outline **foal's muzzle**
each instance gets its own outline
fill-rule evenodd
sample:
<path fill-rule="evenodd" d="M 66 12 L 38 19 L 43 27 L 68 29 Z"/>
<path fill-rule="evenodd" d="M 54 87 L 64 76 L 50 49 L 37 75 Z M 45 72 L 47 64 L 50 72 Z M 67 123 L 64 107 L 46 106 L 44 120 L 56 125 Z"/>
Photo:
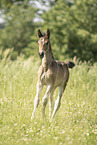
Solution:
<path fill-rule="evenodd" d="M 43 58 L 44 56 L 44 52 L 39 53 L 41 52 L 38 53 L 38 54 L 40 58 Z"/>

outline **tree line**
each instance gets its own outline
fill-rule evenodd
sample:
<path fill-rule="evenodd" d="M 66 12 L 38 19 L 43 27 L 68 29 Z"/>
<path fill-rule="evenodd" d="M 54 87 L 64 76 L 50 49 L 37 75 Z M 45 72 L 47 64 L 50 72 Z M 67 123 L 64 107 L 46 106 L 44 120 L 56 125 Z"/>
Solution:
<path fill-rule="evenodd" d="M 24 58 L 31 56 L 31 55 L 35 56 L 38 51 L 38 47 L 37 40 L 38 42 L 37 34 L 37 30 L 40 29 L 43 31 L 45 31 L 49 28 L 51 32 L 51 41 L 56 59 L 58 58 L 59 59 L 63 58 L 64 59 L 69 57 L 72 58 L 75 56 L 79 59 L 83 61 L 97 61 L 97 0 L 63 0 L 51 0 L 47 1 L 43 0 L 13 0 L 15 1 L 9 0 L 4 0 L 6 1 L 1 0 L 0 7 L 0 11 L 3 17 L 4 21 L 4 26 L 0 31 L 0 53 L 1 60 L 3 56 L 3 52 L 8 49 L 12 49 L 14 51 L 10 51 L 11 59 L 16 59 L 21 53 L 26 57 Z M 44 5 L 46 7 L 43 9 Z"/>

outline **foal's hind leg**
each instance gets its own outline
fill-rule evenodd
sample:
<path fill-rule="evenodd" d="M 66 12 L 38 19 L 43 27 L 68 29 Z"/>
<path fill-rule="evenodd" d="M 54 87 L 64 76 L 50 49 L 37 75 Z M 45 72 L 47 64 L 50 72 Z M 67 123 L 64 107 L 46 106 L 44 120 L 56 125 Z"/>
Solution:
<path fill-rule="evenodd" d="M 61 103 L 61 99 L 63 92 L 63 85 L 60 85 L 59 87 L 59 91 L 57 100 L 55 102 L 54 110 L 52 114 L 52 117 L 50 118 L 53 118 L 60 107 Z"/>
<path fill-rule="evenodd" d="M 37 91 L 34 101 L 34 108 L 31 119 L 35 117 L 36 108 L 38 107 L 39 103 L 39 98 L 43 87 L 41 83 L 39 81 L 37 84 Z"/>
<path fill-rule="evenodd" d="M 60 107 L 61 103 L 61 98 L 64 91 L 66 87 L 68 80 L 68 76 L 67 79 L 63 82 L 64 83 L 59 86 L 59 91 L 57 100 L 55 102 L 54 110 L 52 114 L 51 118 L 53 118 Z"/>

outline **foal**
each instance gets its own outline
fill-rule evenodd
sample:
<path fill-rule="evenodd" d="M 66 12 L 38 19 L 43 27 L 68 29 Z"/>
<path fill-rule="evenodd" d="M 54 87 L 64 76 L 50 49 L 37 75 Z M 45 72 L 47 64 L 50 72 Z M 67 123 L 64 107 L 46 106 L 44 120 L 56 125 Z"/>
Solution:
<path fill-rule="evenodd" d="M 50 32 L 51 31 L 47 30 L 46 34 L 42 34 L 40 30 L 38 30 L 38 37 L 40 38 L 38 42 L 39 44 L 39 55 L 41 59 L 42 57 L 42 63 L 39 69 L 38 74 L 37 91 L 36 96 L 34 102 L 34 108 L 31 119 L 32 118 L 34 118 L 36 109 L 38 107 L 39 103 L 39 101 L 40 95 L 44 85 L 48 86 L 47 87 L 46 93 L 42 99 L 43 108 L 42 109 L 42 115 L 45 116 L 45 108 L 47 104 L 48 100 L 48 98 L 50 98 L 49 107 L 49 115 L 52 119 L 58 110 L 60 106 L 61 102 L 61 98 L 67 84 L 69 77 L 69 68 L 73 68 L 75 65 L 74 63 L 70 61 L 66 63 L 57 61 L 54 59 L 50 42 Z M 60 88 L 59 89 L 59 91 L 57 99 L 55 102 L 54 109 L 52 113 L 53 103 L 53 94 L 56 87 Z"/>

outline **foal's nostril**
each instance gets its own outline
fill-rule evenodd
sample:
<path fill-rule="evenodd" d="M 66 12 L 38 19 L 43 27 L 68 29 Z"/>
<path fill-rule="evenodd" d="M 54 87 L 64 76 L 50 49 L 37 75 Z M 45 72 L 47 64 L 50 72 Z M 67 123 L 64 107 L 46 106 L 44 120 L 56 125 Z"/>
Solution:
<path fill-rule="evenodd" d="M 44 56 L 44 52 L 39 53 L 41 52 L 38 53 L 38 54 L 40 58 L 43 58 Z"/>

